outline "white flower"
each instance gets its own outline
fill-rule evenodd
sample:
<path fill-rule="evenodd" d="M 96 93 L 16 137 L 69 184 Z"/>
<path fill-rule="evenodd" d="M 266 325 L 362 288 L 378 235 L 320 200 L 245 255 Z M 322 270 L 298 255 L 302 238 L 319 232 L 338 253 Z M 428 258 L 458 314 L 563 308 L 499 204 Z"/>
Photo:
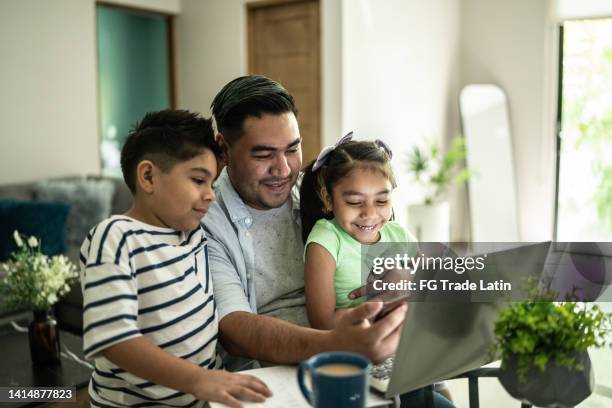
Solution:
<path fill-rule="evenodd" d="M 58 298 L 56 294 L 54 293 L 52 293 L 48 295 L 47 300 L 48 304 L 51 305 L 55 304 L 57 302 Z"/>
<path fill-rule="evenodd" d="M 30 247 L 33 248 L 37 247 L 38 245 L 38 241 L 35 236 L 31 236 L 28 240 L 27 242 Z"/>
<path fill-rule="evenodd" d="M 18 231 L 16 229 L 13 234 L 13 236 L 14 240 L 18 247 L 22 247 L 23 246 L 23 242 Z"/>

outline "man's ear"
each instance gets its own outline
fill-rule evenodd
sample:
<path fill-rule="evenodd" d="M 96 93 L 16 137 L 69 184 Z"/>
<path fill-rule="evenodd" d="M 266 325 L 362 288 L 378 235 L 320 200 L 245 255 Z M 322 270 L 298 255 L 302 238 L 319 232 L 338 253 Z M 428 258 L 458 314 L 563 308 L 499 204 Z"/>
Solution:
<path fill-rule="evenodd" d="M 150 160 L 143 160 L 137 165 L 136 172 L 136 181 L 141 190 L 145 193 L 150 194 L 154 192 L 156 174 L 158 169 Z"/>
<path fill-rule="evenodd" d="M 219 132 L 219 133 L 216 134 L 215 139 L 217 143 L 221 148 L 222 152 L 222 156 L 223 162 L 227 163 L 228 158 L 229 146 L 229 145 L 223 134 Z"/>
<path fill-rule="evenodd" d="M 322 186 L 319 192 L 320 197 L 323 203 L 323 208 L 324 212 L 332 212 L 333 208 L 331 197 L 328 192 L 325 186 Z"/>

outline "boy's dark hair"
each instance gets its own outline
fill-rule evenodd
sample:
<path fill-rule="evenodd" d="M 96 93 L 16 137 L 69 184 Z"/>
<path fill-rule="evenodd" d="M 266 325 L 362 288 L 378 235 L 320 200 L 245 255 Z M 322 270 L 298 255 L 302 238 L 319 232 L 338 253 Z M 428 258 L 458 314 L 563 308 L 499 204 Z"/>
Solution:
<path fill-rule="evenodd" d="M 141 160 L 150 160 L 165 172 L 169 171 L 176 163 L 189 160 L 199 154 L 205 149 L 211 150 L 218 162 L 221 156 L 221 149 L 214 139 L 214 134 L 211 120 L 203 118 L 199 114 L 183 110 L 164 110 L 155 112 L 149 112 L 144 117 L 129 133 L 121 152 L 121 167 L 124 179 L 131 192 L 136 193 L 136 169 Z"/>
<path fill-rule="evenodd" d="M 212 112 L 218 129 L 230 144 L 238 139 L 242 134 L 244 120 L 251 115 L 260 119 L 263 114 L 280 114 L 291 112 L 297 116 L 298 112 L 293 98 L 282 85 L 264 76 L 252 75 L 237 78 L 225 85 L 215 97 L 211 105 Z"/>
<path fill-rule="evenodd" d="M 350 141 L 340 145 L 330 153 L 324 165 L 315 172 L 311 171 L 316 160 L 312 161 L 305 167 L 300 187 L 300 211 L 302 230 L 302 237 L 304 244 L 317 221 L 322 218 L 333 219 L 333 213 L 325 211 L 322 193 L 324 188 L 331 199 L 333 186 L 355 169 L 360 168 L 381 172 L 390 182 L 394 189 L 396 185 L 388 153 L 376 142 L 356 141 Z"/>

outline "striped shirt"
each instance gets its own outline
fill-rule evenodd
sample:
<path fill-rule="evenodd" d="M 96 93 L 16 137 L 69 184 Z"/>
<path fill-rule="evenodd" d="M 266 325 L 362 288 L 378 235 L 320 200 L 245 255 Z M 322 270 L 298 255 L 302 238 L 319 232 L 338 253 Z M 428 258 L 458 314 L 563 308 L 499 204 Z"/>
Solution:
<path fill-rule="evenodd" d="M 92 406 L 137 406 L 141 407 L 162 406 L 200 406 L 193 396 L 151 383 L 127 372 L 103 357 L 101 351 L 113 345 L 141 335 L 165 351 L 206 368 L 216 368 L 221 364 L 215 353 L 218 328 L 216 307 L 213 295 L 213 285 L 208 265 L 208 249 L 203 231 L 200 227 L 188 233 L 153 226 L 122 215 L 104 220 L 91 230 L 81 248 L 81 282 L 84 300 L 84 356 L 94 361 L 95 368 L 89 386 Z"/>

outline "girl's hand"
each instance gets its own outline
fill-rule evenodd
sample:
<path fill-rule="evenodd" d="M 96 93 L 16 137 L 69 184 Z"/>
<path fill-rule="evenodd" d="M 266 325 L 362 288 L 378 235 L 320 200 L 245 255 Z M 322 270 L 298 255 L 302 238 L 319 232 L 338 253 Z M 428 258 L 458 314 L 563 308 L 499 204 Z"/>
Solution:
<path fill-rule="evenodd" d="M 253 376 L 232 373 L 221 370 L 202 370 L 202 373 L 192 386 L 192 394 L 199 400 L 219 402 L 233 408 L 241 408 L 242 406 L 239 400 L 254 402 L 263 402 L 273 394 L 264 382 Z"/>

